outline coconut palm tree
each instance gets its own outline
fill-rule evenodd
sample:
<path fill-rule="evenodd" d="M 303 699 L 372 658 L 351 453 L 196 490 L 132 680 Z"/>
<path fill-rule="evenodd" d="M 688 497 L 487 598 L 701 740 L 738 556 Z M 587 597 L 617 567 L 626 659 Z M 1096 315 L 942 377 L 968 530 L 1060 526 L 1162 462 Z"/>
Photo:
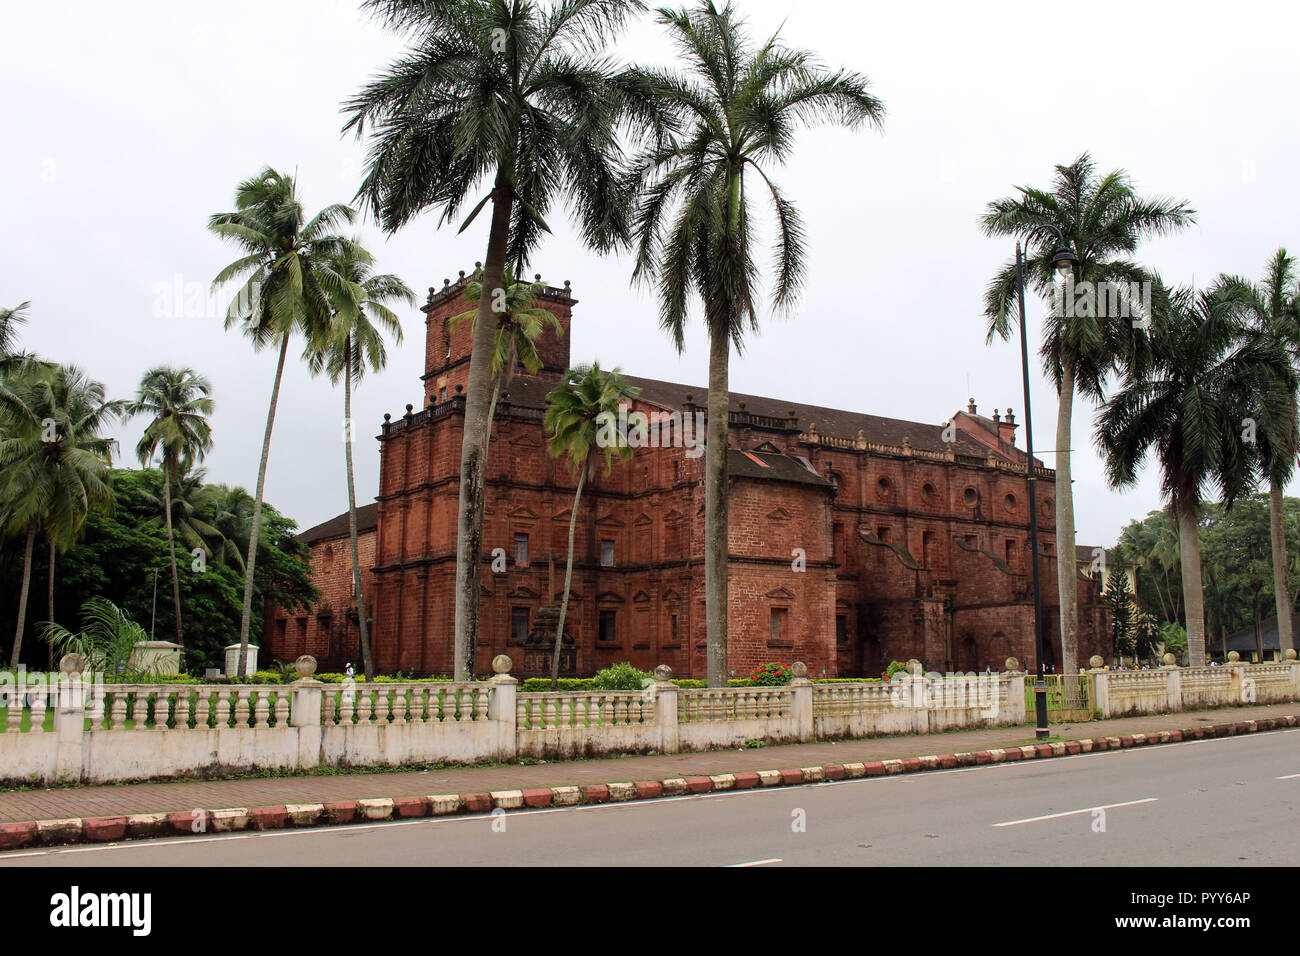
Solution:
<path fill-rule="evenodd" d="M 1297 455 L 1300 450 L 1300 430 L 1297 426 L 1297 395 L 1294 390 L 1276 408 L 1260 404 L 1251 417 L 1253 437 L 1258 443 L 1262 475 L 1269 483 L 1270 529 L 1275 600 L 1281 650 L 1294 648 L 1289 562 L 1284 527 L 1283 490 L 1295 471 Z M 1297 282 L 1296 262 L 1283 247 L 1270 260 L 1264 280 L 1257 285 L 1241 277 L 1222 276 L 1220 284 L 1222 294 L 1228 297 L 1238 311 L 1238 318 L 1256 335 L 1273 338 L 1290 353 L 1294 365 L 1300 358 L 1300 286 Z"/>
<path fill-rule="evenodd" d="M 386 303 L 403 302 L 412 307 L 417 301 L 411 289 L 395 275 L 374 273 L 374 258 L 355 240 L 328 260 L 327 266 L 336 279 L 331 294 L 334 314 L 328 335 L 309 358 L 309 366 L 314 375 L 324 370 L 333 384 L 344 383 L 344 436 L 354 597 L 357 607 L 363 669 L 367 680 L 373 680 L 374 674 L 359 555 L 353 458 L 353 425 L 351 407 L 353 386 L 363 378 L 367 370 L 382 371 L 387 365 L 386 334 L 399 346 L 403 338 L 400 320 Z"/>
<path fill-rule="evenodd" d="M 507 265 L 503 273 L 502 294 L 493 306 L 497 319 L 490 370 L 493 382 L 488 414 L 485 419 L 486 439 L 489 443 L 496 409 L 502 390 L 508 385 L 517 367 L 521 365 L 531 374 L 536 374 L 544 364 L 536 348 L 536 343 L 549 326 L 558 335 L 563 335 L 563 325 L 552 312 L 533 303 L 545 289 L 544 283 L 517 281 L 513 268 Z M 483 288 L 480 273 L 465 286 L 464 297 L 469 303 L 480 303 Z M 477 316 L 476 309 L 451 317 L 448 321 L 449 332 L 466 319 L 471 320 L 471 328 Z"/>
<path fill-rule="evenodd" d="M 745 333 L 757 330 L 755 239 L 751 231 L 749 184 L 770 195 L 778 229 L 773 255 L 775 270 L 772 303 L 780 311 L 793 307 L 806 275 L 804 232 L 799 212 L 768 174 L 791 156 L 798 128 L 832 122 L 850 128 L 881 125 L 885 109 L 860 74 L 823 69 L 809 52 L 787 48 L 776 35 L 755 46 L 733 6 L 705 0 L 692 10 L 658 10 L 658 21 L 666 25 L 686 66 L 685 76 L 662 75 L 657 79 L 664 99 L 685 128 L 648 149 L 638 159 L 631 181 L 642 197 L 635 222 L 637 240 L 634 279 L 657 285 L 661 323 L 680 351 L 684 346 L 689 301 L 695 293 L 701 297 L 710 346 L 705 482 L 706 500 L 705 556 L 708 684 L 723 687 L 727 679 L 727 438 L 729 419 L 728 367 L 731 348 L 742 351 Z"/>
<path fill-rule="evenodd" d="M 332 230 L 355 219 L 355 211 L 343 204 L 329 205 L 307 222 L 293 178 L 269 168 L 238 185 L 235 195 L 236 211 L 210 216 L 209 230 L 241 247 L 243 255 L 220 271 L 214 280 L 214 288 L 242 280 L 243 284 L 229 306 L 224 327 L 239 328 L 258 350 L 269 345 L 279 345 L 278 359 L 268 410 L 258 474 L 245 567 L 245 584 L 239 643 L 238 677 L 245 678 L 257 550 L 261 527 L 265 479 L 275 415 L 289 341 L 295 333 L 308 339 L 308 352 L 326 333 L 331 323 L 330 273 L 317 267 L 349 243 Z"/>
<path fill-rule="evenodd" d="M 575 530 L 581 496 L 588 473 L 603 451 L 606 475 L 610 471 L 614 457 L 624 461 L 631 457 L 632 451 L 624 436 L 608 423 L 617 418 L 620 406 L 629 403 L 641 390 L 627 383 L 619 369 L 603 372 L 597 362 L 567 370 L 561 384 L 547 394 L 548 405 L 544 413 L 544 426 L 549 433 L 548 449 L 552 457 L 566 456 L 578 477 L 570 518 L 564 588 L 555 634 L 551 674 L 551 691 L 557 691 L 562 642 L 572 579 Z"/>
<path fill-rule="evenodd" d="M 1026 282 L 1052 305 L 1046 318 L 1040 354 L 1044 369 L 1057 388 L 1055 517 L 1062 670 L 1069 675 L 1078 672 L 1077 568 L 1071 456 L 1072 415 L 1076 391 L 1094 402 L 1102 400 L 1106 379 L 1145 338 L 1135 326 L 1148 325 L 1154 295 L 1160 291 L 1154 276 L 1132 259 L 1142 239 L 1175 231 L 1195 222 L 1195 211 L 1184 202 L 1138 196 L 1123 169 L 1100 175 L 1087 152 L 1067 166 L 1057 166 L 1051 189 L 1017 187 L 1018 195 L 991 201 L 980 222 L 987 236 L 1014 237 L 1026 243 Z M 1010 261 L 991 280 L 984 299 L 990 343 L 996 335 L 1005 340 L 1012 335 L 1017 286 L 1015 261 Z M 1064 295 L 1058 294 L 1053 257 L 1062 238 L 1076 259 Z"/>
<path fill-rule="evenodd" d="M 104 429 L 123 412 L 124 402 L 106 400 L 104 385 L 91 380 L 74 366 L 28 361 L 6 379 L 6 387 L 0 399 L 0 526 L 6 535 L 26 533 L 23 573 L 10 667 L 16 667 L 20 659 L 30 584 L 31 559 L 37 530 L 44 530 L 49 543 L 49 620 L 53 620 L 53 587 L 56 552 L 64 551 L 76 541 L 90 513 L 110 506 L 112 499 L 110 471 L 114 440 L 103 436 Z"/>
<path fill-rule="evenodd" d="M 1251 490 L 1258 457 L 1251 445 L 1241 440 L 1241 422 L 1252 400 L 1274 407 L 1287 400 L 1289 383 L 1294 377 L 1287 353 L 1241 327 L 1229 302 L 1212 289 L 1197 294 L 1182 288 L 1167 296 L 1167 308 L 1159 308 L 1149 339 L 1149 354 L 1129 368 L 1122 385 L 1107 401 L 1097 419 L 1096 442 L 1105 459 L 1108 479 L 1113 488 L 1132 485 L 1148 452 L 1153 452 L 1161 472 L 1161 489 L 1178 521 L 1182 580 L 1190 664 L 1200 667 L 1205 661 L 1205 618 L 1198 521 L 1203 492 L 1210 485 L 1217 485 L 1227 505 Z"/>
<path fill-rule="evenodd" d="M 391 234 L 430 207 L 439 211 L 441 223 L 453 220 L 467 203 L 474 203 L 461 232 L 490 204 L 490 224 L 481 283 L 489 290 L 502 289 L 506 262 L 522 268 L 548 228 L 544 217 L 558 196 L 573 214 L 585 245 L 602 254 L 628 242 L 631 202 L 620 176 L 618 130 L 655 126 L 657 100 L 652 82 L 638 71 L 618 69 L 597 52 L 642 5 L 639 0 L 558 0 L 550 4 L 496 0 L 366 0 L 362 7 L 412 38 L 411 48 L 345 106 L 346 131 L 372 135 L 366 173 L 358 195 Z M 490 294 L 480 299 L 467 380 L 460 481 L 454 644 L 456 680 L 472 675 L 477 636 L 487 456 L 485 420 L 492 386 L 491 363 L 497 319 Z"/>
<path fill-rule="evenodd" d="M 135 450 L 142 466 L 148 467 L 156 454 L 160 458 L 163 492 L 163 511 L 168 541 L 175 615 L 176 641 L 184 655 L 182 613 L 172 514 L 171 490 L 174 483 L 197 462 L 202 462 L 212 445 L 211 430 L 208 420 L 214 409 L 209 380 L 192 369 L 161 366 L 146 371 L 141 380 L 137 398 L 126 408 L 129 416 L 147 416 L 149 420 Z"/>
<path fill-rule="evenodd" d="M 224 486 L 205 485 L 206 471 L 202 467 L 181 472 L 170 493 L 173 532 L 185 551 L 201 551 L 206 561 L 233 567 L 242 571 L 244 561 L 242 551 L 237 541 L 227 537 L 215 523 Z M 165 510 L 162 493 L 163 475 L 159 470 L 157 495 L 148 487 L 142 487 L 138 492 L 145 506 L 156 510 L 156 515 L 147 519 L 145 524 L 166 528 Z M 251 496 L 247 497 L 251 506 Z"/>
<path fill-rule="evenodd" d="M 28 312 L 31 302 L 25 301 L 16 306 L 9 308 L 0 308 L 0 374 L 6 373 L 20 355 L 17 349 L 18 327 L 28 321 Z"/>

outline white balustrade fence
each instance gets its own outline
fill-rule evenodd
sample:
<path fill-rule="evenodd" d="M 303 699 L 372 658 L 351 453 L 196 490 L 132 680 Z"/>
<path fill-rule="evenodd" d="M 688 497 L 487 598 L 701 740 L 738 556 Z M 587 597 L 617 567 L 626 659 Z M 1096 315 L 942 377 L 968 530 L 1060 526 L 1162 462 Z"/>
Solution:
<path fill-rule="evenodd" d="M 264 769 L 307 772 L 320 766 L 396 766 L 647 752 L 671 753 L 742 745 L 753 740 L 776 743 L 1020 724 L 1025 720 L 1025 674 L 1011 673 L 950 677 L 901 675 L 893 680 L 814 684 L 801 676 L 785 686 L 685 690 L 670 682 L 667 668 L 658 669 L 659 681 L 642 691 L 519 693 L 508 658 L 499 657 L 491 681 L 467 683 L 429 682 L 324 684 L 307 677 L 288 685 L 107 685 L 56 674 L 54 683 L 0 684 L 0 783 L 104 782 L 203 775 Z M 1289 663 L 1149 671 L 1093 672 L 1095 711 L 1101 716 L 1296 700 L 1300 693 L 1300 665 Z"/>

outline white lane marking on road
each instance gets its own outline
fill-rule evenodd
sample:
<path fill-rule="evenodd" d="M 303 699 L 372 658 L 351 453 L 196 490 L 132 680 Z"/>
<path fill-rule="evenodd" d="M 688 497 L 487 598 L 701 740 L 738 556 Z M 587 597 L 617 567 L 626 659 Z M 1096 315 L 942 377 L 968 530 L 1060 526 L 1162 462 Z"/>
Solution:
<path fill-rule="evenodd" d="M 1300 778 L 1300 773 L 1296 773 L 1298 774 L 1294 774 L 1276 777 L 1277 780 L 1286 780 Z"/>
<path fill-rule="evenodd" d="M 1106 805 L 1102 805 L 1070 811 L 1023 819 L 992 824 L 993 828 L 999 828 L 1054 819 L 1074 815 L 1091 813 L 1096 811 L 1156 802 L 1159 798 L 1146 798 L 1138 800 Z"/>
<path fill-rule="evenodd" d="M 782 862 L 781 858 L 773 858 L 761 860 L 735 864 L 731 864 L 726 868 L 743 868 L 760 866 Z"/>

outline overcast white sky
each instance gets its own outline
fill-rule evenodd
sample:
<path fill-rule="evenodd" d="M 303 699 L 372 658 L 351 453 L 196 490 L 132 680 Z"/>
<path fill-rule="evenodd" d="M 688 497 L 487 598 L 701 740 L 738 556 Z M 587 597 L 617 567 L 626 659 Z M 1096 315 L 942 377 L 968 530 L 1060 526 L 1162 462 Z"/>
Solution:
<path fill-rule="evenodd" d="M 878 3 L 855 0 L 742 0 L 756 34 L 782 28 L 787 41 L 868 75 L 889 110 L 884 132 L 811 131 L 801 136 L 794 160 L 775 176 L 804 214 L 811 246 L 805 310 L 791 320 L 770 319 L 731 370 L 732 389 L 938 424 L 974 395 L 983 413 L 1012 406 L 1023 422 L 1018 349 L 1009 343 L 985 347 L 981 291 L 1014 245 L 982 237 L 976 222 L 985 204 L 1019 184 L 1048 185 L 1053 167 L 1089 149 L 1103 169 L 1126 168 L 1141 191 L 1191 200 L 1200 225 L 1142 248 L 1140 258 L 1170 280 L 1206 282 L 1222 270 L 1257 276 L 1277 245 L 1300 247 L 1295 106 L 1300 8 L 1291 3 Z M 268 164 L 297 173 L 308 210 L 353 197 L 363 146 L 341 137 L 339 105 L 400 49 L 397 39 L 360 17 L 352 0 L 223 0 L 214 3 L 66 1 L 5 6 L 1 13 L 3 116 L 0 305 L 34 300 L 22 344 L 49 357 L 83 366 L 117 397 L 129 397 L 144 369 L 162 363 L 192 365 L 215 381 L 215 450 L 208 462 L 210 478 L 253 488 L 275 357 L 222 330 L 219 314 L 156 318 L 157 286 L 178 283 L 197 290 L 237 254 L 204 229 L 208 215 L 231 208 L 234 184 Z M 659 330 L 650 293 L 630 288 L 627 258 L 600 259 L 582 250 L 557 210 L 534 270 L 554 284 L 570 279 L 577 299 L 571 354 L 644 376 L 704 384 L 708 351 L 698 326 L 680 358 Z M 286 375 L 272 451 L 266 498 L 306 528 L 345 509 L 341 394 L 296 365 Z M 483 258 L 487 216 L 459 237 L 429 216 L 388 239 L 370 224 L 360 231 L 384 271 L 396 272 L 420 293 Z M 1109 491 L 1090 437 L 1092 411 L 1080 402 L 1075 421 L 1078 541 L 1111 544 L 1126 521 L 1159 505 L 1155 475 L 1124 494 Z M 365 381 L 354 402 L 360 437 L 373 436 L 384 413 L 421 399 L 424 316 L 412 310 L 388 371 Z M 619 43 L 619 54 L 650 63 L 671 58 L 659 28 L 648 18 Z M 1035 364 L 1036 445 L 1052 449 L 1056 397 Z M 378 485 L 377 446 L 365 439 L 358 452 L 358 497 L 369 501 Z M 134 424 L 119 430 L 127 463 L 140 429 Z"/>

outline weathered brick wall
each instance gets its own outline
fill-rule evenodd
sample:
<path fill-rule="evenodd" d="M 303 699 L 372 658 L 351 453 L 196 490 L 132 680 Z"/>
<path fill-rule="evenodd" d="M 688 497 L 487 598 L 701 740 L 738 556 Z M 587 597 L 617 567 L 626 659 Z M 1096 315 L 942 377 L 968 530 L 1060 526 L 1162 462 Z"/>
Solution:
<path fill-rule="evenodd" d="M 269 667 L 275 658 L 289 663 L 305 653 L 316 657 L 321 672 L 340 670 L 350 659 L 360 671 L 361 664 L 359 627 L 354 599 L 350 539 L 345 535 L 316 542 L 312 545 L 313 582 L 320 590 L 320 596 L 312 613 L 301 607 L 290 612 L 278 607 L 269 608 L 264 622 L 263 649 L 258 666 Z M 374 604 L 376 597 L 374 568 L 376 561 L 376 531 L 372 529 L 358 533 L 358 553 L 368 614 L 373 622 L 377 618 Z"/>

